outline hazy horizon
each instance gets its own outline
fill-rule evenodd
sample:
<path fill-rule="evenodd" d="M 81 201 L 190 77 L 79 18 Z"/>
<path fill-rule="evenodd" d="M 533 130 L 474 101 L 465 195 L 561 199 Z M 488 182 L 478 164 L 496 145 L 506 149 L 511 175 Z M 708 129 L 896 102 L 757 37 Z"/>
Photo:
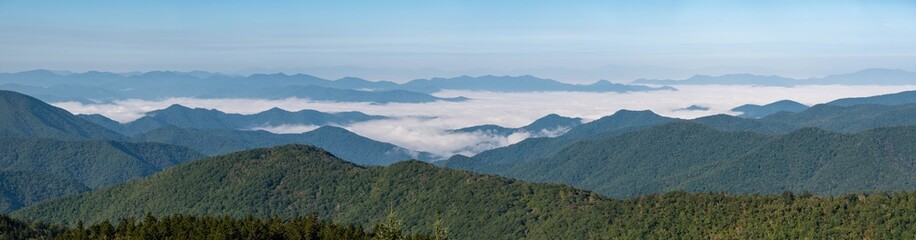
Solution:
<path fill-rule="evenodd" d="M 17 73 L 33 71 L 48 71 L 62 75 L 77 74 L 91 72 L 106 72 L 129 76 L 150 72 L 160 71 L 186 73 L 203 72 L 238 77 L 245 77 L 257 74 L 284 74 L 288 75 L 303 74 L 317 77 L 328 80 L 336 80 L 344 78 L 353 77 L 371 81 L 390 81 L 398 83 L 404 83 L 415 80 L 438 78 L 452 78 L 464 76 L 476 77 L 489 76 L 508 76 L 512 77 L 523 76 L 533 76 L 538 78 L 554 80 L 565 83 L 578 84 L 590 84 L 597 81 L 606 80 L 616 83 L 629 84 L 638 79 L 652 79 L 685 80 L 694 76 L 719 76 L 737 74 L 748 74 L 762 76 L 780 76 L 799 80 L 824 77 L 833 75 L 848 74 L 871 69 L 901 70 L 909 72 L 916 72 L 909 69 L 897 68 L 883 68 L 877 67 L 822 74 L 823 75 L 798 76 L 758 73 L 747 71 L 728 72 L 724 69 L 706 69 L 702 71 L 690 71 L 683 69 L 671 69 L 677 73 L 661 72 L 650 73 L 642 75 L 632 72 L 623 75 L 629 78 L 618 77 L 597 78 L 593 80 L 574 78 L 566 78 L 560 73 L 543 72 L 546 70 L 516 70 L 500 73 L 494 73 L 495 70 L 480 69 L 465 71 L 445 71 L 436 69 L 402 70 L 413 73 L 409 76 L 427 76 L 425 77 L 405 77 L 401 78 L 381 77 L 367 77 L 348 74 L 346 69 L 357 68 L 359 67 L 332 67 L 330 68 L 316 68 L 304 71 L 264 70 L 266 69 L 254 70 L 218 71 L 196 70 L 183 71 L 164 69 L 156 69 L 144 71 L 112 71 L 95 69 L 91 70 L 75 71 L 64 69 L 45 69 L 41 68 L 18 71 L 0 72 L 1 73 Z M 563 69 L 559 71 L 574 71 L 577 69 Z M 390 70 L 378 69 L 372 70 L 385 72 Z M 656 68 L 649 66 L 642 66 L 638 68 Z M 380 74 L 384 76 L 389 76 L 393 73 L 388 72 L 388 74 Z M 590 70 L 597 71 L 597 69 L 578 69 L 582 70 Z M 621 66 L 608 66 L 610 67 L 621 68 Z M 424 74 L 415 74 L 422 71 Z"/>

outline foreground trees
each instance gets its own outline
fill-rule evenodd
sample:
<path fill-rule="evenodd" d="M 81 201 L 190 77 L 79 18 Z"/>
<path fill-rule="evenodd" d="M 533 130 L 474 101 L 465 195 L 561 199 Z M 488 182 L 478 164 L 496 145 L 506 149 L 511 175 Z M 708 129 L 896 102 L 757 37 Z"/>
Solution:
<path fill-rule="evenodd" d="M 594 205 L 569 205 L 577 215 L 569 216 L 556 212 L 546 215 L 544 221 L 554 223 L 531 227 L 524 221 L 510 223 L 493 221 L 494 225 L 510 225 L 525 231 L 521 237 L 509 234 L 484 236 L 488 239 L 676 239 L 916 239 L 916 192 L 857 194 L 829 197 L 787 192 L 776 195 L 740 195 L 676 192 L 663 194 L 643 196 L 625 200 L 593 199 Z M 469 222 L 469 219 L 445 219 L 432 222 L 424 221 L 426 230 L 413 231 L 406 222 L 417 222 L 417 218 L 402 218 L 389 213 L 388 218 L 382 221 L 350 225 L 323 220 L 315 215 L 289 218 L 244 218 L 174 215 L 158 218 L 147 215 L 140 220 L 124 219 L 115 222 L 103 221 L 88 225 L 79 222 L 71 226 L 49 225 L 30 223 L 0 216 L 0 239 L 60 238 L 64 239 L 436 239 L 460 238 L 480 229 L 473 227 L 454 227 L 456 222 Z M 531 208 L 532 211 L 548 210 Z M 577 221 L 568 221 L 573 216 Z"/>
<path fill-rule="evenodd" d="M 439 235 L 433 236 L 404 233 L 398 221 L 392 214 L 392 219 L 387 223 L 379 224 L 370 231 L 358 226 L 341 225 L 320 219 L 314 215 L 283 220 L 279 218 L 263 219 L 252 218 L 236 219 L 225 217 L 202 217 L 175 215 L 157 218 L 149 214 L 141 220 L 123 219 L 116 223 L 105 221 L 87 226 L 81 222 L 71 227 L 28 223 L 0 215 L 0 239 L 195 239 L 364 239 L 409 240 L 444 239 L 448 237 Z"/>

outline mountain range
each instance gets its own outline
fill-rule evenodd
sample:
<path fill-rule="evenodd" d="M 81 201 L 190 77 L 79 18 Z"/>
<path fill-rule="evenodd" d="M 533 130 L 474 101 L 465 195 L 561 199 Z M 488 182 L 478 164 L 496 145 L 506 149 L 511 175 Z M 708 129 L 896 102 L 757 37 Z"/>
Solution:
<path fill-rule="evenodd" d="M 273 108 L 259 113 L 246 115 L 225 113 L 214 109 L 190 108 L 176 104 L 163 109 L 148 112 L 143 117 L 127 123 L 120 123 L 98 114 L 88 115 L 77 115 L 81 118 L 113 130 L 125 135 L 130 136 L 166 126 L 175 126 L 183 128 L 208 129 L 249 129 L 289 125 L 322 126 L 332 125 L 343 126 L 358 122 L 387 119 L 387 117 L 375 115 L 369 115 L 359 112 L 346 112 L 328 113 L 312 110 L 304 110 L 292 112 L 277 108 Z"/>
<path fill-rule="evenodd" d="M 489 170 L 504 168 L 498 165 L 546 157 L 555 154 L 570 144 L 581 141 L 589 141 L 634 131 L 671 122 L 688 121 L 699 123 L 721 130 L 732 131 L 746 131 L 767 134 L 782 134 L 806 127 L 814 127 L 841 132 L 857 132 L 880 127 L 916 125 L 916 104 L 894 106 L 880 105 L 856 105 L 848 107 L 841 107 L 824 104 L 819 104 L 799 113 L 782 112 L 758 119 L 749 119 L 720 114 L 689 120 L 685 120 L 660 116 L 650 111 L 636 111 L 622 110 L 612 115 L 574 127 L 564 134 L 554 138 L 530 138 L 509 146 L 488 150 L 473 156 L 476 161 L 471 161 L 465 156 L 456 156 L 440 165 L 490 173 L 497 173 Z"/>
<path fill-rule="evenodd" d="M 582 125 L 580 119 L 549 115 L 515 131 L 570 126 L 565 134 L 551 138 L 534 138 L 469 157 L 457 156 L 436 164 L 517 178 L 521 180 L 443 168 L 419 161 L 397 161 L 404 156 L 422 156 L 386 143 L 375 142 L 336 127 L 327 126 L 302 134 L 280 134 L 232 129 L 242 122 L 271 122 L 271 116 L 298 114 L 278 109 L 261 117 L 179 107 L 151 114 L 184 126 L 198 127 L 211 120 L 216 128 L 178 127 L 170 123 L 129 138 L 30 97 L 13 92 L 0 92 L 4 104 L 0 116 L 11 120 L 3 127 L 13 133 L 0 138 L 0 210 L 23 220 L 63 224 L 100 223 L 124 217 L 182 215 L 269 218 L 295 218 L 313 213 L 338 223 L 372 226 L 397 213 L 408 232 L 431 232 L 430 223 L 440 220 L 457 239 L 585 239 L 593 237 L 622 238 L 766 238 L 778 233 L 780 238 L 834 238 L 853 236 L 868 238 L 911 238 L 914 234 L 899 231 L 916 227 L 916 209 L 909 207 L 916 197 L 913 192 L 843 195 L 855 192 L 912 190 L 916 185 L 916 103 L 906 104 L 906 98 L 879 96 L 852 101 L 866 104 L 838 105 L 820 104 L 795 113 L 782 111 L 758 119 L 716 115 L 689 120 L 662 117 L 649 111 L 622 111 Z M 329 150 L 298 144 L 241 151 L 205 158 L 194 149 L 214 155 L 254 147 L 281 145 L 289 142 L 322 145 Z M 310 121 L 346 121 L 347 117 L 322 113 L 300 114 L 325 117 Z M 786 190 L 838 196 L 796 195 Z M 678 192 L 725 192 L 719 194 Z M 100 116 L 82 116 L 101 121 Z"/>
<path fill-rule="evenodd" d="M 1 181 L 5 183 L 0 192 L 0 212 L 7 212 L 43 200 L 123 182 L 135 178 L 149 175 L 175 165 L 203 157 L 203 155 L 184 147 L 154 143 L 129 143 L 127 137 L 77 117 L 64 110 L 47 104 L 35 98 L 11 91 L 0 91 L 0 170 L 3 176 Z"/>
<path fill-rule="evenodd" d="M 697 75 L 686 79 L 680 80 L 640 79 L 633 81 L 633 84 L 674 85 L 745 85 L 768 86 L 789 87 L 801 85 L 912 85 L 916 84 L 916 72 L 911 72 L 899 69 L 865 69 L 854 73 L 831 75 L 819 78 L 795 79 L 771 75 L 735 74 L 728 74 L 719 76 Z"/>
<path fill-rule="evenodd" d="M 648 111 L 620 111 L 614 114 L 570 129 L 566 134 L 553 138 L 530 138 L 509 146 L 488 150 L 471 157 L 459 155 L 435 164 L 447 167 L 515 177 L 525 180 L 556 183 L 561 182 L 615 196 L 628 196 L 681 189 L 723 191 L 738 193 L 779 191 L 775 189 L 800 189 L 833 194 L 860 191 L 868 188 L 893 190 L 906 189 L 912 181 L 907 174 L 886 169 L 881 170 L 882 176 L 853 175 L 864 179 L 895 178 L 882 180 L 890 186 L 858 185 L 856 177 L 848 176 L 849 182 L 833 179 L 831 185 L 814 183 L 823 179 L 791 179 L 792 185 L 777 182 L 766 185 L 745 184 L 726 189 L 724 182 L 688 182 L 709 180 L 690 180 L 704 175 L 710 179 L 727 175 L 727 170 L 711 173 L 702 164 L 725 166 L 727 161 L 753 161 L 772 160 L 765 157 L 750 158 L 752 154 L 773 153 L 794 154 L 818 164 L 834 161 L 862 165 L 873 161 L 879 164 L 870 166 L 875 169 L 889 165 L 902 169 L 913 160 L 904 155 L 874 155 L 875 148 L 904 153 L 909 146 L 905 144 L 916 139 L 908 139 L 909 126 L 916 126 L 916 103 L 904 105 L 878 105 L 868 104 L 843 107 L 826 104 L 816 105 L 798 113 L 780 112 L 757 120 L 724 115 L 716 115 L 687 120 L 663 117 Z M 816 145 L 809 149 L 792 151 L 780 148 L 789 145 L 781 145 L 764 148 L 770 142 L 801 136 L 808 137 L 798 142 Z M 679 173 L 639 172 L 628 167 L 633 166 L 679 166 Z M 809 173 L 827 170 L 813 169 L 808 164 L 806 169 L 771 169 L 784 174 L 799 171 Z M 844 169 L 833 169 L 829 171 L 857 172 L 851 164 Z M 748 174 L 783 179 L 789 178 L 755 172 Z M 718 142 L 740 132 L 740 138 Z M 710 144 L 707 149 L 687 143 Z M 679 126 L 688 124 L 685 131 L 668 125 Z M 683 145 L 690 149 L 675 148 L 674 143 Z M 670 142 L 670 140 L 691 139 L 686 142 Z M 664 161 L 682 161 L 686 166 Z M 811 128 L 819 128 L 842 133 L 828 132 Z M 620 171 L 635 174 L 624 177 Z M 704 134 L 710 137 L 693 139 Z M 825 156 L 807 156 L 816 153 Z M 737 152 L 721 153 L 716 150 Z M 751 139 L 741 144 L 741 139 Z M 652 157 L 660 161 L 651 162 Z M 615 168 L 613 172 L 605 167 Z M 673 152 L 668 149 L 681 149 Z"/>
<path fill-rule="evenodd" d="M 247 76 L 234 76 L 215 73 L 155 71 L 142 73 L 122 74 L 93 71 L 82 73 L 61 74 L 44 69 L 14 73 L 0 73 L 0 89 L 19 91 L 47 101 L 107 102 L 125 99 L 135 99 L 156 100 L 178 97 L 211 98 L 255 98 L 270 99 L 301 98 L 319 101 L 389 103 L 420 103 L 438 101 L 466 101 L 466 97 L 440 98 L 429 94 L 444 90 L 458 90 L 512 92 L 553 91 L 621 92 L 676 90 L 670 87 L 653 87 L 617 84 L 606 81 L 599 81 L 590 85 L 577 85 L 529 76 L 493 76 L 420 79 L 403 84 L 386 81 L 371 81 L 351 77 L 329 80 L 303 74 L 288 75 L 280 73 L 272 74 L 255 74 Z"/>
<path fill-rule="evenodd" d="M 678 121 L 678 119 L 669 118 L 656 115 L 650 111 L 637 111 L 621 110 L 614 114 L 572 128 L 564 134 L 553 138 L 547 137 L 529 138 L 508 146 L 484 151 L 470 158 L 466 156 L 458 155 L 452 157 L 445 161 L 437 162 L 437 165 L 453 168 L 463 169 L 478 172 L 495 174 L 510 168 L 519 162 L 546 157 L 557 153 L 568 145 L 578 141 L 592 140 L 598 136 L 611 135 L 632 131 L 664 123 Z"/>
<path fill-rule="evenodd" d="M 416 152 L 363 137 L 338 127 L 324 127 L 302 134 L 275 134 L 263 131 L 244 131 L 233 129 L 245 126 L 280 124 L 341 124 L 385 118 L 355 112 L 325 113 L 309 110 L 290 112 L 277 108 L 253 115 L 228 114 L 213 110 L 193 109 L 177 106 L 153 112 L 135 123 L 123 125 L 99 115 L 75 115 L 26 95 L 10 91 L 0 91 L 0 160 L 0 182 L 4 183 L 0 190 L 0 212 L 7 212 L 44 200 L 108 186 L 155 173 L 176 165 L 205 157 L 199 151 L 208 154 L 216 154 L 267 146 L 274 146 L 292 143 L 307 143 L 324 147 L 358 163 L 368 165 L 385 165 L 408 159 L 434 160 L 440 157 L 424 152 Z M 126 129 L 137 132 L 150 128 L 156 128 L 129 138 L 93 122 L 127 133 Z"/>
<path fill-rule="evenodd" d="M 640 131 L 594 141 L 586 141 L 570 145 L 554 156 L 525 162 L 502 174 L 534 182 L 564 183 L 616 197 L 628 197 L 677 190 L 696 192 L 762 193 L 779 193 L 785 191 L 809 191 L 816 194 L 843 194 L 856 192 L 909 190 L 916 187 L 916 135 L 916 127 L 879 128 L 856 134 L 840 134 L 813 128 L 803 128 L 787 134 L 771 136 L 747 132 L 719 131 L 698 123 L 671 123 Z"/>
<path fill-rule="evenodd" d="M 430 153 L 410 150 L 387 143 L 376 141 L 356 134 L 339 127 L 325 126 L 308 132 L 297 134 L 276 134 L 265 131 L 250 131 L 226 129 L 201 129 L 181 128 L 173 126 L 167 126 L 133 136 L 132 140 L 138 142 L 152 142 L 163 143 L 187 147 L 208 155 L 218 155 L 255 148 L 276 146 L 295 143 L 308 144 L 320 147 L 354 163 L 362 165 L 388 165 L 400 161 L 411 159 L 431 161 L 440 159 L 440 157 Z"/>
<path fill-rule="evenodd" d="M 150 214 L 154 216 L 181 215 L 267 218 L 272 217 L 290 218 L 315 213 L 320 217 L 334 219 L 336 223 L 367 225 L 382 223 L 393 213 L 404 221 L 397 223 L 409 232 L 432 232 L 428 223 L 438 220 L 449 229 L 449 237 L 460 239 L 587 239 L 592 237 L 629 239 L 636 238 L 701 238 L 711 236 L 746 239 L 763 238 L 776 234 L 789 238 L 837 238 L 848 236 L 883 238 L 913 237 L 913 233 L 899 230 L 914 226 L 914 210 L 908 206 L 916 197 L 914 193 L 850 195 L 835 198 L 785 193 L 778 195 L 733 195 L 674 192 L 622 200 L 610 199 L 594 193 L 556 184 L 534 184 L 500 177 L 439 168 L 426 163 L 410 161 L 383 167 L 363 167 L 346 162 L 320 149 L 302 145 L 289 145 L 273 148 L 244 151 L 197 161 L 170 169 L 150 177 L 103 189 L 37 204 L 13 213 L 14 217 L 31 221 L 65 223 L 84 222 L 91 223 Z"/>
<path fill-rule="evenodd" d="M 371 82 L 363 80 L 342 79 L 342 81 L 330 81 L 307 75 L 259 74 L 243 77 L 215 74 L 199 74 L 179 72 L 156 71 L 126 75 L 94 71 L 62 75 L 46 70 L 35 70 L 17 73 L 0 73 L 0 89 L 14 90 L 38 97 L 46 101 L 75 101 L 88 103 L 127 99 L 137 99 L 156 100 L 177 97 L 218 98 L 257 98 L 272 99 L 296 97 L 320 101 L 388 103 L 400 102 L 465 101 L 464 97 L 448 98 L 440 98 L 423 93 L 404 91 L 368 91 L 361 85 L 374 85 L 385 86 L 391 82 Z M 361 86 L 356 88 L 348 88 L 348 86 Z"/>
<path fill-rule="evenodd" d="M 538 78 L 530 75 L 518 76 L 498 76 L 486 75 L 478 77 L 464 76 L 452 78 L 443 78 L 419 79 L 411 81 L 399 86 L 399 88 L 413 91 L 431 93 L 446 90 L 484 91 L 499 92 L 536 92 L 559 91 L 582 92 L 628 92 L 649 91 L 666 90 L 673 91 L 677 89 L 665 86 L 661 87 L 651 87 L 636 85 L 629 85 L 613 83 L 605 80 L 602 80 L 589 85 L 567 84 L 555 80 Z"/>

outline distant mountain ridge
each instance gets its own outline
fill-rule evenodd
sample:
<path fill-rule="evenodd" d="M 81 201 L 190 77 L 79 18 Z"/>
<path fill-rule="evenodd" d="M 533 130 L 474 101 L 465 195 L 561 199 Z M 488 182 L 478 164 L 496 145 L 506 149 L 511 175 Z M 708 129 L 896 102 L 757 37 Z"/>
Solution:
<path fill-rule="evenodd" d="M 265 111 L 254 114 L 237 114 L 225 113 L 214 109 L 190 108 L 181 105 L 175 104 L 166 108 L 149 112 L 139 119 L 126 123 L 119 123 L 100 115 L 77 115 L 81 118 L 129 136 L 171 125 L 183 128 L 210 129 L 231 129 L 235 130 L 288 125 L 310 125 L 319 126 L 334 125 L 343 126 L 358 122 L 387 119 L 385 116 L 369 115 L 359 112 L 345 112 L 327 113 L 314 110 L 304 110 L 292 112 L 275 107 Z"/>
<path fill-rule="evenodd" d="M 670 87 L 652 87 L 611 83 L 603 80 L 590 85 L 577 85 L 529 76 L 495 76 L 439 78 L 429 80 L 419 79 L 403 84 L 386 81 L 371 81 L 351 77 L 329 80 L 303 74 L 255 74 L 247 76 L 234 76 L 215 73 L 193 72 L 155 71 L 141 73 L 121 74 L 93 71 L 82 73 L 61 74 L 44 69 L 14 73 L 0 73 L 0 88 L 19 91 L 50 101 L 106 102 L 121 99 L 139 99 L 154 100 L 177 97 L 214 98 L 254 98 L 279 99 L 296 97 L 320 101 L 390 103 L 421 103 L 439 101 L 466 101 L 465 97 L 442 98 L 429 95 L 442 90 L 458 90 L 512 92 L 553 91 L 620 92 L 676 90 Z"/>
<path fill-rule="evenodd" d="M 902 92 L 863 97 L 854 97 L 837 99 L 824 104 L 833 106 L 848 107 L 859 105 L 886 105 L 891 106 L 912 104 L 916 103 L 916 91 L 905 91 Z M 731 111 L 743 113 L 738 117 L 751 118 L 763 118 L 781 112 L 788 112 L 792 113 L 804 111 L 809 108 L 809 106 L 789 100 L 782 100 L 761 106 L 762 105 L 747 104 L 731 109 Z"/>
<path fill-rule="evenodd" d="M 296 97 L 320 101 L 388 103 L 400 102 L 464 101 L 468 99 L 462 97 L 448 98 L 440 98 L 423 93 L 404 91 L 391 91 L 380 89 L 373 91 L 363 90 L 367 85 L 389 86 L 390 82 L 373 82 L 348 79 L 333 81 L 302 74 L 293 75 L 279 74 L 257 74 L 246 77 L 197 72 L 190 73 L 165 71 L 154 71 L 127 75 L 94 71 L 62 75 L 46 70 L 34 70 L 16 73 L 0 73 L 0 88 L 20 91 L 24 93 L 37 96 L 46 101 L 56 101 L 103 102 L 120 99 L 137 99 L 156 100 L 177 97 L 220 98 L 259 98 L 272 99 Z"/>
<path fill-rule="evenodd" d="M 535 92 L 558 91 L 587 92 L 623 92 L 646 91 L 667 90 L 672 91 L 677 89 L 668 86 L 660 87 L 652 87 L 633 85 L 618 84 L 603 80 L 587 85 L 569 84 L 549 79 L 543 79 L 528 75 L 520 76 L 497 76 L 487 75 L 478 77 L 464 76 L 452 78 L 443 78 L 421 79 L 414 80 L 401 85 L 401 88 L 413 91 L 432 93 L 444 90 L 458 90 L 481 91 L 504 92 Z"/>
<path fill-rule="evenodd" d="M 900 105 L 916 103 L 916 91 L 905 91 L 903 92 L 866 97 L 846 98 L 836 100 L 826 103 L 827 105 L 844 106 L 849 106 L 869 104 L 886 105 Z"/>
<path fill-rule="evenodd" d="M 227 129 L 196 129 L 180 128 L 173 126 L 167 126 L 133 136 L 133 141 L 142 142 L 155 142 L 187 147 L 208 155 L 220 155 L 232 152 L 264 147 L 270 147 L 296 143 L 318 146 L 356 164 L 371 166 L 382 166 L 413 159 L 427 161 L 438 160 L 440 157 L 430 153 L 413 151 L 387 143 L 381 142 L 366 138 L 341 128 L 328 126 L 321 127 L 311 131 L 299 134 L 276 134 L 265 131 L 247 131 Z"/>
<path fill-rule="evenodd" d="M 748 74 L 727 74 L 718 76 L 696 75 L 684 80 L 667 80 L 645 79 L 639 79 L 632 82 L 635 84 L 647 84 L 670 85 L 754 85 L 790 87 L 798 84 L 797 80 L 773 75 L 767 76 Z"/>
<path fill-rule="evenodd" d="M 780 112 L 799 112 L 809 108 L 808 106 L 794 101 L 788 100 L 783 100 L 775 102 L 764 105 L 747 104 L 731 109 L 732 112 L 739 112 L 743 113 L 738 117 L 749 118 L 760 118 L 764 117 Z"/>
<path fill-rule="evenodd" d="M 582 118 L 573 118 L 561 116 L 557 114 L 549 114 L 536 120 L 528 125 L 517 128 L 510 128 L 494 125 L 480 125 L 450 130 L 450 132 L 457 133 L 479 133 L 504 136 L 508 136 L 517 133 L 526 133 L 537 136 L 544 135 L 541 133 L 553 133 L 557 135 L 560 135 L 570 128 L 580 125 L 582 122 Z"/>
<path fill-rule="evenodd" d="M 729 74 L 717 76 L 697 75 L 686 79 L 680 80 L 640 79 L 633 81 L 633 84 L 674 85 L 746 85 L 767 86 L 790 87 L 801 85 L 916 85 L 916 72 L 911 72 L 899 69 L 866 69 L 852 73 L 831 75 L 819 78 L 795 79 L 771 75 L 767 76 L 750 74 Z"/>

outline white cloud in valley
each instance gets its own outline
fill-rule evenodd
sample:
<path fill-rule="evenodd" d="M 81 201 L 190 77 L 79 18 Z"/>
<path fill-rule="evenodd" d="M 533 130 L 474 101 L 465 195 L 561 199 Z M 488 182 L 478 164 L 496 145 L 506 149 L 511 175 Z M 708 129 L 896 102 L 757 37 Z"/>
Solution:
<path fill-rule="evenodd" d="M 916 86 L 854 86 L 826 85 L 825 86 L 777 87 L 729 86 L 678 86 L 679 91 L 668 91 L 620 93 L 541 92 L 537 93 L 508 93 L 449 91 L 434 94 L 441 97 L 465 96 L 472 99 L 465 102 L 403 103 L 382 104 L 318 102 L 302 99 L 265 100 L 261 99 L 213 99 L 173 98 L 159 101 L 127 100 L 104 104 L 85 104 L 74 102 L 61 102 L 53 104 L 75 113 L 87 114 L 98 113 L 121 122 L 129 122 L 142 116 L 146 112 L 167 107 L 173 104 L 218 110 L 230 113 L 251 114 L 277 107 L 292 111 L 311 109 L 328 112 L 357 111 L 369 114 L 389 116 L 394 118 L 357 123 L 344 127 L 363 136 L 404 147 L 413 150 L 430 152 L 445 156 L 458 153 L 469 155 L 488 149 L 511 144 L 532 136 L 551 136 L 551 133 L 520 133 L 506 137 L 483 133 L 453 133 L 446 130 L 482 124 L 494 124 L 506 127 L 521 127 L 551 112 L 570 117 L 582 117 L 586 122 L 611 114 L 621 109 L 638 110 L 651 110 L 661 115 L 688 119 L 720 113 L 734 114 L 728 110 L 743 104 L 764 104 L 780 100 L 787 99 L 810 105 L 827 102 L 838 98 L 870 96 L 916 89 Z M 283 125 L 279 126 L 264 126 L 257 129 L 281 133 L 293 133 L 311 131 L 318 126 Z M 704 111 L 686 111 L 681 109 L 691 105 L 697 105 L 710 108 Z"/>
<path fill-rule="evenodd" d="M 317 125 L 307 125 L 285 124 L 280 125 L 268 126 L 262 126 L 254 127 L 244 130 L 262 130 L 274 133 L 285 134 L 297 133 L 301 133 L 311 131 L 321 127 Z"/>

